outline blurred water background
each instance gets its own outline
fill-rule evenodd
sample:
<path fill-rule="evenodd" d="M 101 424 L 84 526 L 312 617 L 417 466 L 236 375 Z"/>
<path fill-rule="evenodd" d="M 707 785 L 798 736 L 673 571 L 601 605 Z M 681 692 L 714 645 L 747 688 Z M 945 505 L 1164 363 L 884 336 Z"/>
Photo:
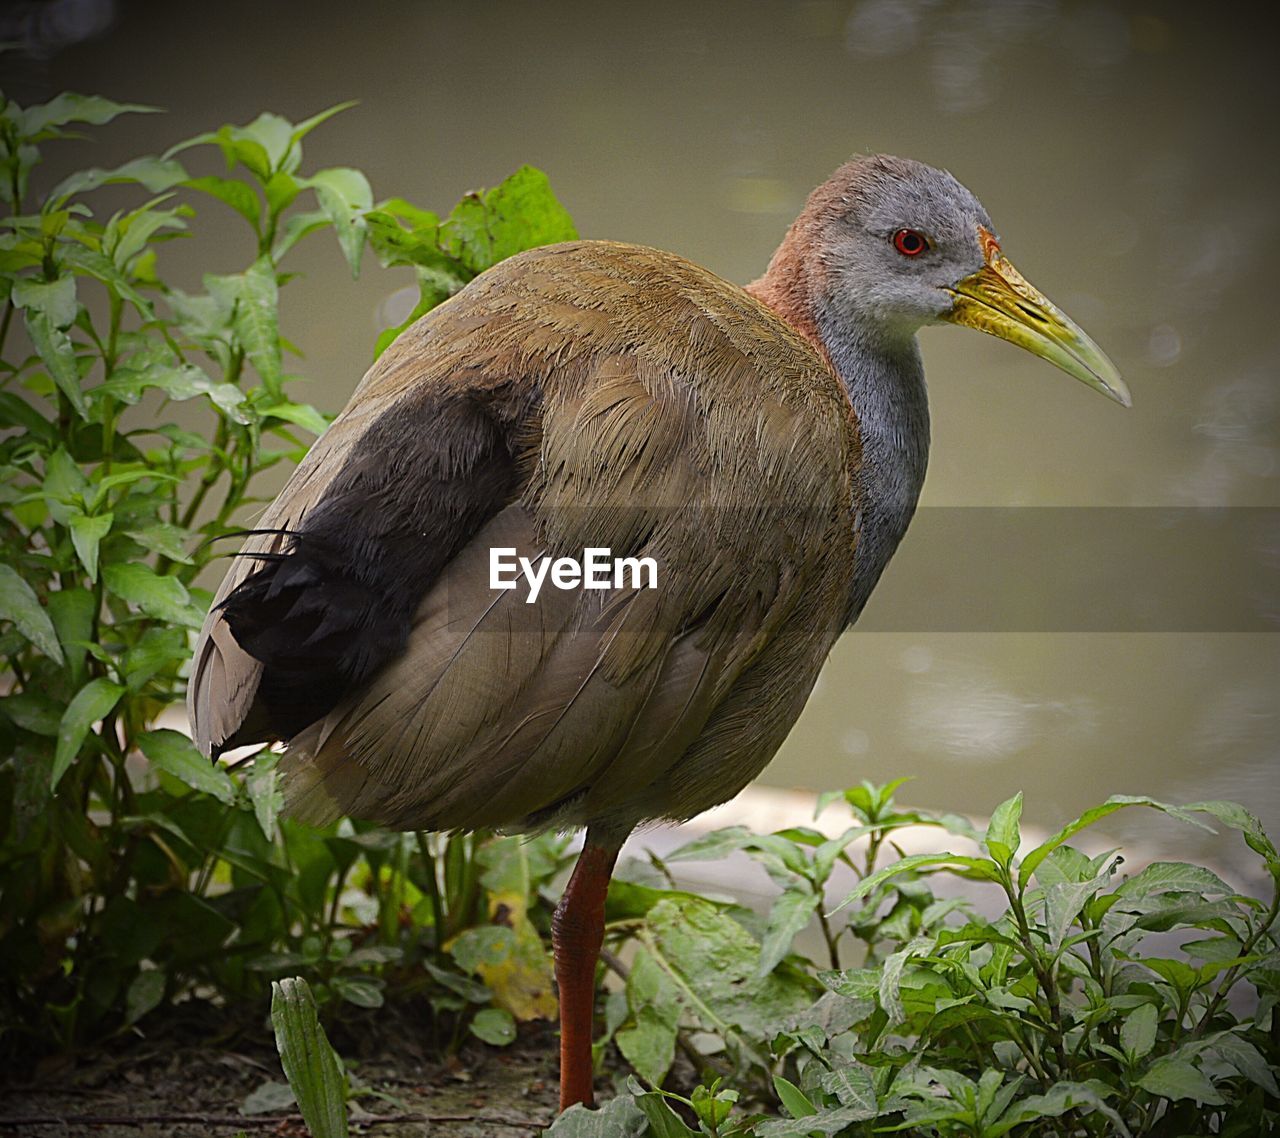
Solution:
<path fill-rule="evenodd" d="M 495 183 L 525 161 L 545 169 L 583 234 L 671 248 L 740 283 L 757 276 L 809 190 L 852 153 L 887 150 L 949 168 L 984 200 L 1013 261 L 1112 354 L 1135 396 L 1127 412 L 1010 345 L 948 327 L 922 333 L 935 427 L 922 513 L 855 630 L 838 645 L 807 709 L 762 783 L 822 789 L 909 773 L 917 780 L 901 794 L 912 803 L 980 814 L 1022 787 L 1029 821 L 1049 825 L 1115 792 L 1242 800 L 1280 831 L 1280 647 L 1276 577 L 1280 555 L 1277 431 L 1280 415 L 1275 118 L 1280 75 L 1246 7 L 1046 0 L 841 0 L 614 3 L 176 3 L 58 0 L 8 8 L 0 39 L 27 41 L 26 53 L 2 57 L 5 90 L 30 103 L 66 88 L 165 107 L 167 116 L 126 116 L 35 174 L 38 188 L 81 165 L 110 166 L 201 131 L 275 110 L 296 121 L 344 99 L 361 101 L 307 139 L 307 166 L 354 165 L 368 173 L 377 197 L 398 195 L 443 212 L 466 190 Z M 412 305 L 409 276 L 369 266 L 353 283 L 332 240 L 315 238 L 297 251 L 305 279 L 285 293 L 284 329 L 305 349 L 303 398 L 337 411 L 370 361 L 375 334 Z M 200 237 L 168 248 L 179 283 L 249 263 L 243 224 L 214 201 L 201 202 Z M 1187 855 L 1200 839 L 1163 821 L 1116 816 L 1111 833 Z"/>

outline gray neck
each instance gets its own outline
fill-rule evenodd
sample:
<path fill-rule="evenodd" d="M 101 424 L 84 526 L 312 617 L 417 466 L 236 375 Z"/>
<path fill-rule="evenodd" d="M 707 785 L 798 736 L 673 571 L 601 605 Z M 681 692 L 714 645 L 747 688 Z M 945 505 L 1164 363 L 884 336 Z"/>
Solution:
<path fill-rule="evenodd" d="M 859 423 L 862 445 L 860 477 L 863 507 L 858 538 L 857 571 L 850 600 L 849 621 L 855 620 L 906 531 L 916 507 L 924 481 L 929 448 L 929 418 L 926 387 L 918 346 L 914 335 L 890 342 L 851 334 L 847 323 L 820 318 L 817 326 L 834 365 L 848 392 Z"/>

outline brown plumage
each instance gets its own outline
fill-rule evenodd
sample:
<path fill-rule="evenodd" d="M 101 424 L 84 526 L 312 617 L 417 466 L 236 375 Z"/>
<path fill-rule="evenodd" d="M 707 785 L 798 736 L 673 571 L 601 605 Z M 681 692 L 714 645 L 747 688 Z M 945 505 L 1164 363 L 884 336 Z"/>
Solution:
<path fill-rule="evenodd" d="M 448 563 L 432 556 L 403 653 L 291 740 L 289 797 L 303 817 L 322 822 L 347 812 L 406 830 L 617 822 L 625 832 L 643 817 L 688 818 L 738 791 L 767 762 L 797 715 L 844 620 L 843 603 L 853 576 L 857 433 L 848 397 L 812 347 L 759 302 L 678 257 L 632 246 L 589 241 L 537 250 L 508 259 L 402 336 L 385 354 L 258 525 L 292 532 L 344 482 L 346 541 L 360 516 L 402 516 L 407 527 L 439 529 L 438 517 L 470 519 L 470 541 L 451 536 Z M 228 575 L 215 603 L 193 677 L 193 718 L 198 736 L 222 745 L 248 719 L 270 725 L 273 712 L 258 706 L 263 665 L 236 644 L 220 605 L 259 565 L 247 557 Z M 586 546 L 657 560 L 658 589 L 560 591 L 546 586 L 532 605 L 522 589 L 490 590 L 489 547 L 514 547 L 523 555 L 580 555 Z M 506 478 L 490 478 L 490 498 L 477 509 L 458 495 L 490 455 L 441 431 L 461 427 L 455 401 L 500 429 Z M 761 720 L 761 694 L 784 676 L 791 698 Z M 375 451 L 354 480 L 348 475 L 373 424 L 383 424 Z M 645 319 L 660 310 L 677 334 L 658 341 L 646 333 Z M 279 551 L 288 537 L 251 539 L 246 552 Z M 400 470 L 396 439 L 414 468 Z"/>
<path fill-rule="evenodd" d="M 766 765 L 799 714 L 833 642 L 857 615 L 907 527 L 923 481 L 929 422 L 915 329 L 930 321 L 965 323 L 1019 343 L 1123 402 L 1125 388 L 1098 349 L 1004 260 L 985 211 L 950 175 L 905 160 L 876 156 L 848 163 L 812 196 L 762 278 L 745 291 L 672 254 L 610 242 L 578 242 L 529 251 L 494 267 L 405 332 L 371 370 L 265 515 L 221 587 L 197 647 L 188 700 L 196 742 L 210 754 L 238 744 L 284 739 L 287 808 L 316 823 L 347 813 L 404 829 L 588 827 L 586 847 L 554 922 L 562 1027 L 562 1105 L 590 1099 L 591 980 L 602 933 L 604 890 L 621 841 L 644 818 L 687 818 L 734 795 Z M 490 585 L 490 551 L 510 547 L 523 557 L 580 557 L 591 547 L 656 563 L 657 588 L 542 589 L 536 602 Z"/>

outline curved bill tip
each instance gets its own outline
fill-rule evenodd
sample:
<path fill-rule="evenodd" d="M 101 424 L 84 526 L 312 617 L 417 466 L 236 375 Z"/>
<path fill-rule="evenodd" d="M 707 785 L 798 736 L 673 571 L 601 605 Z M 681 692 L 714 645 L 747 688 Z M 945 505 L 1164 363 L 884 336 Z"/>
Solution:
<path fill-rule="evenodd" d="M 954 307 L 941 319 L 977 329 L 1023 347 L 1127 408 L 1133 404 L 1130 392 L 1113 363 L 1084 330 L 1027 281 L 994 246 L 987 264 L 950 288 Z"/>

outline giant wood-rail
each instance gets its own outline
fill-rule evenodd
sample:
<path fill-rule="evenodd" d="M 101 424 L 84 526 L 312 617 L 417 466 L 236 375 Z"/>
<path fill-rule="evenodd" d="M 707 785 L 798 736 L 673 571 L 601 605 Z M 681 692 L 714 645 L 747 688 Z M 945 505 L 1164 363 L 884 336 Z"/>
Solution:
<path fill-rule="evenodd" d="M 432 830 L 586 828 L 585 846 L 555 915 L 553 943 L 561 1004 L 561 1105 L 592 1101 L 591 1017 L 606 888 L 621 842 L 643 819 L 686 819 L 735 795 L 771 758 L 796 720 L 835 640 L 855 620 L 909 524 L 925 477 L 929 414 L 916 330 L 932 322 L 966 324 L 1024 347 L 1127 406 L 1129 396 L 1115 369 L 1087 335 L 1012 268 L 979 201 L 949 174 L 913 161 L 876 155 L 849 161 L 811 195 L 760 279 L 742 289 L 673 254 L 626 244 L 587 240 L 534 249 L 496 265 L 409 328 L 381 357 L 287 483 L 224 581 L 197 646 L 188 700 L 196 741 L 206 751 L 284 739 L 287 807 L 316 823 L 347 814 L 398 828 Z M 579 558 L 588 547 L 655 561 L 658 587 L 632 577 L 615 589 L 513 589 L 491 588 L 490 550 Z"/>

